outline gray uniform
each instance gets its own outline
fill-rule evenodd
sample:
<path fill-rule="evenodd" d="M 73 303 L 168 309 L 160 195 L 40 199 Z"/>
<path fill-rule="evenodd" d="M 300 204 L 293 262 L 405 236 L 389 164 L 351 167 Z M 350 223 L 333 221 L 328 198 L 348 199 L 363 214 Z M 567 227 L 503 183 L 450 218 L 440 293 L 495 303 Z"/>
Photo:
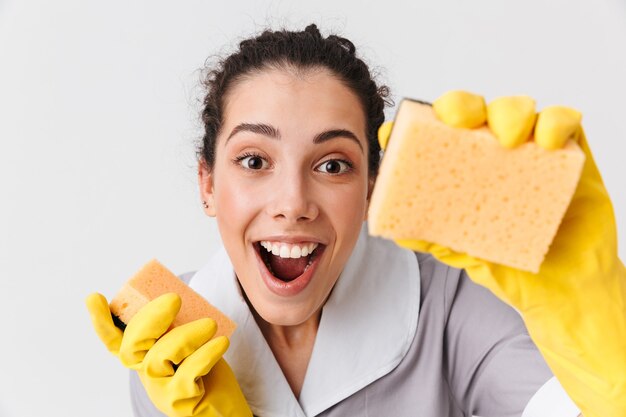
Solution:
<path fill-rule="evenodd" d="M 354 252 L 324 308 L 315 346 L 300 398 L 293 396 L 279 368 L 242 300 L 237 285 L 223 285 L 217 279 L 230 280 L 218 271 L 233 275 L 223 253 L 202 269 L 213 274 L 196 273 L 190 284 L 194 287 L 211 301 L 232 297 L 231 302 L 214 303 L 239 324 L 226 357 L 236 375 L 255 415 L 265 416 L 386 416 L 456 417 L 477 415 L 487 417 L 521 416 L 532 398 L 535 403 L 533 416 L 540 416 L 542 407 L 553 416 L 572 417 L 579 413 L 562 391 L 537 393 L 553 376 L 530 339 L 519 315 L 484 288 L 473 283 L 462 270 L 451 268 L 424 254 L 413 254 L 383 240 L 369 237 L 362 233 Z M 146 417 L 161 416 L 148 399 L 136 375 L 131 374 L 132 401 L 136 416 Z M 570 402 L 558 409 L 558 401 Z"/>

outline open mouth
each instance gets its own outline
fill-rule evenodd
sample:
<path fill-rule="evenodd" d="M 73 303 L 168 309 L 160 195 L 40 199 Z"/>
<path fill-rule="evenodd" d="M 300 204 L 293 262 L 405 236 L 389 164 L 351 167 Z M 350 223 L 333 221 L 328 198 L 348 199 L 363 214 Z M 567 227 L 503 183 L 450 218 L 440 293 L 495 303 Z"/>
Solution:
<path fill-rule="evenodd" d="M 286 283 L 293 281 L 305 274 L 323 251 L 325 246 L 318 243 L 288 244 L 284 244 L 277 242 L 261 241 L 254 244 L 255 248 L 270 274 L 276 279 Z"/>

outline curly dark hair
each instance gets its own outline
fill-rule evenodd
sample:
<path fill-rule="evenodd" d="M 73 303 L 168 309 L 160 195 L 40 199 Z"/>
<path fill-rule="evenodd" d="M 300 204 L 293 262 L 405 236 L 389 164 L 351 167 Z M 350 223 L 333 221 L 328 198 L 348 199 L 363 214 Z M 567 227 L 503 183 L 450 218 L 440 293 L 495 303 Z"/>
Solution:
<path fill-rule="evenodd" d="M 261 35 L 240 42 L 239 50 L 219 62 L 216 67 L 208 71 L 203 83 L 207 91 L 203 104 L 202 119 L 204 126 L 204 135 L 197 152 L 199 160 L 204 162 L 211 169 L 214 165 L 216 140 L 223 122 L 225 98 L 230 88 L 243 78 L 255 72 L 270 68 L 293 68 L 297 69 L 326 68 L 341 79 L 357 96 L 362 104 L 367 123 L 366 129 L 369 146 L 368 171 L 370 178 L 377 175 L 379 164 L 380 147 L 377 138 L 377 130 L 384 121 L 384 106 L 392 104 L 388 86 L 377 86 L 366 64 L 356 56 L 354 44 L 347 39 L 334 35 L 324 38 L 315 24 L 311 24 L 302 31 L 264 31 Z"/>

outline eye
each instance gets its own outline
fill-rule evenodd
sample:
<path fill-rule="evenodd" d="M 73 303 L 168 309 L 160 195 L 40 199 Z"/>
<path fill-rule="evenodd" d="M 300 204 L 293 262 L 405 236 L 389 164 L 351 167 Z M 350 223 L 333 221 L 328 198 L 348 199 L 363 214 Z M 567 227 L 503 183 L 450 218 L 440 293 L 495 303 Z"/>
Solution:
<path fill-rule="evenodd" d="M 319 165 L 318 164 L 317 170 L 326 173 L 334 175 L 340 174 L 348 172 L 352 169 L 352 164 L 348 161 L 337 159 L 332 159 L 326 161 Z"/>
<path fill-rule="evenodd" d="M 246 169 L 253 170 L 259 170 L 268 168 L 269 164 L 264 158 L 257 154 L 245 154 L 236 158 L 236 162 L 241 166 Z"/>

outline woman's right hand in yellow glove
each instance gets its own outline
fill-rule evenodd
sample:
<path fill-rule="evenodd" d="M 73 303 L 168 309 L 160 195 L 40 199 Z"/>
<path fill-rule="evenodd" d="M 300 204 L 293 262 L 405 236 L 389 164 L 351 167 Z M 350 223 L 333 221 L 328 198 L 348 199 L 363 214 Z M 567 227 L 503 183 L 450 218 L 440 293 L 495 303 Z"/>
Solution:
<path fill-rule="evenodd" d="M 170 417 L 253 416 L 231 369 L 222 357 L 229 344 L 228 339 L 223 336 L 212 339 L 217 329 L 215 321 L 209 318 L 201 319 L 182 325 L 168 331 L 181 306 L 180 296 L 172 293 L 163 295 L 149 302 L 131 319 L 123 333 L 113 322 L 106 297 L 94 292 L 87 298 L 86 303 L 96 332 L 109 351 L 118 356 L 123 365 L 137 371 L 148 395 L 157 408 Z"/>

